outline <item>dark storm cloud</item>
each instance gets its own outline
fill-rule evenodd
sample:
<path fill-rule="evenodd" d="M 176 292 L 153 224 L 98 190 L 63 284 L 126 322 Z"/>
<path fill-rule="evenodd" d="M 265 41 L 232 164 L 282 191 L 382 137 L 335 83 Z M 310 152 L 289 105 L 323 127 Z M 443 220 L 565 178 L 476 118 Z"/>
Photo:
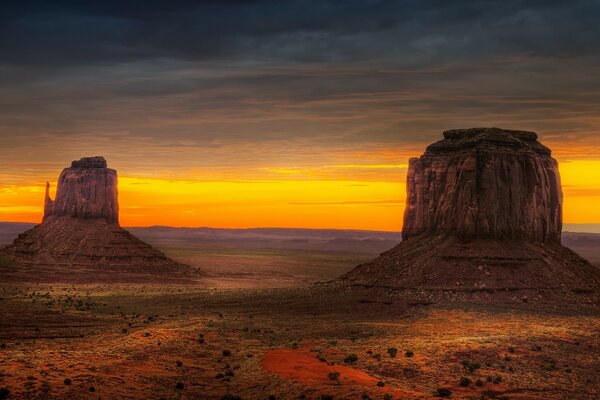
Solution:
<path fill-rule="evenodd" d="M 376 152 L 396 148 L 416 153 L 445 129 L 471 126 L 492 125 L 536 131 L 565 157 L 599 155 L 600 119 L 600 23 L 600 2 L 596 0 L 556 1 L 517 0 L 309 1 L 275 0 L 271 1 L 5 1 L 0 3 L 0 158 L 15 162 L 43 158 L 57 160 L 93 150 L 123 160 L 136 156 L 136 165 L 159 163 L 167 169 L 200 159 L 204 165 L 308 165 L 358 157 L 377 163 Z"/>
<path fill-rule="evenodd" d="M 217 58 L 236 59 L 275 59 L 312 61 L 370 60 L 373 56 L 403 64 L 411 57 L 425 61 L 477 54 L 521 54 L 551 56 L 571 56 L 598 52 L 597 40 L 600 29 L 600 8 L 597 1 L 446 1 L 440 0 L 418 1 L 283 1 L 154 1 L 86 2 L 76 1 L 4 2 L 0 9 L 0 46 L 3 63 L 21 65 L 71 66 L 158 59 L 204 60 Z"/>

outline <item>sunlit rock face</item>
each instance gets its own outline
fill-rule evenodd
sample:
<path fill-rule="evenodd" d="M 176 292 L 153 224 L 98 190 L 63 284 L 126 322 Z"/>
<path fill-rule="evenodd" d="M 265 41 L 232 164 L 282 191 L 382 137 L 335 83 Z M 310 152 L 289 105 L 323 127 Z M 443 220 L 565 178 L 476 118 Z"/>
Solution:
<path fill-rule="evenodd" d="M 0 259 L 8 260 L 8 266 L 26 266 L 27 268 L 5 269 L 0 272 L 5 279 L 52 282 L 146 282 L 153 283 L 176 282 L 189 282 L 201 275 L 199 271 L 193 271 L 190 267 L 172 260 L 159 250 L 137 238 L 119 225 L 118 189 L 117 172 L 107 167 L 107 161 L 102 157 L 88 157 L 72 162 L 70 167 L 64 169 L 59 177 L 55 201 L 49 197 L 49 184 L 46 185 L 44 216 L 42 223 L 19 235 L 10 246 L 0 250 Z M 27 271 L 38 271 L 34 274 L 27 274 Z"/>
<path fill-rule="evenodd" d="M 404 217 L 403 236 L 405 240 L 421 234 L 451 234 L 463 238 L 525 239 L 540 242 L 548 241 L 559 242 L 562 228 L 562 194 L 557 161 L 552 158 L 550 150 L 537 141 L 537 135 L 532 132 L 506 130 L 495 128 L 475 128 L 444 131 L 444 139 L 430 145 L 422 156 L 410 160 L 407 181 L 407 204 Z"/>
<path fill-rule="evenodd" d="M 107 161 L 102 157 L 88 157 L 72 162 L 71 167 L 64 169 L 59 177 L 56 196 L 53 202 L 49 196 L 49 184 L 47 184 L 44 214 L 44 220 L 54 216 L 62 217 L 63 216 L 88 219 L 93 218 L 101 218 L 110 223 L 118 223 L 118 208 L 117 171 L 107 168 Z"/>
<path fill-rule="evenodd" d="M 550 298 L 556 305 L 568 301 L 574 304 L 600 304 L 600 270 L 560 243 L 562 223 L 562 194 L 557 162 L 551 156 L 550 150 L 538 142 L 536 133 L 492 128 L 472 128 L 444 132 L 444 139 L 430 145 L 422 156 L 410 160 L 407 182 L 408 194 L 404 218 L 403 241 L 371 262 L 360 265 L 336 280 L 337 284 L 368 287 L 415 301 L 460 301 L 464 300 L 548 303 Z"/>

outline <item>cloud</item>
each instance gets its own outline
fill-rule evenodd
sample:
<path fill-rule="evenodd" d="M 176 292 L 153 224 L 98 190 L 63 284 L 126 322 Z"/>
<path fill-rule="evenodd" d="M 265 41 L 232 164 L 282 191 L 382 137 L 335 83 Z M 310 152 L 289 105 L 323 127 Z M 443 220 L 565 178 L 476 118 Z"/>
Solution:
<path fill-rule="evenodd" d="M 0 176 L 3 182 L 20 183 L 52 178 L 69 160 L 90 154 L 104 154 L 112 164 L 135 175 L 216 176 L 224 178 L 267 173 L 266 168 L 322 177 L 324 165 L 364 165 L 356 168 L 333 168 L 340 177 L 369 173 L 391 179 L 395 169 L 370 168 L 365 165 L 405 165 L 408 157 L 418 155 L 446 129 L 486 125 L 537 131 L 559 158 L 600 157 L 600 46 L 600 5 L 594 0 L 560 1 L 415 1 L 315 1 L 286 0 L 256 1 L 146 1 L 142 7 L 135 1 L 86 2 L 63 0 L 55 2 L 36 1 L 4 2 L 0 5 L 0 157 L 9 166 Z"/>

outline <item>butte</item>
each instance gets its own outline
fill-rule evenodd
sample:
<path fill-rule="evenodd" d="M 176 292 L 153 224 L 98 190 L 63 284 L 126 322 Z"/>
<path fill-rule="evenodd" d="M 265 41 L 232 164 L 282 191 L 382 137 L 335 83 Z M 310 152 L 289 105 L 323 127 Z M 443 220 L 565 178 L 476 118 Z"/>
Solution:
<path fill-rule="evenodd" d="M 494 300 L 532 302 L 569 298 L 577 302 L 597 303 L 600 296 L 600 270 L 561 244 L 562 214 L 562 192 L 557 161 L 551 157 L 551 151 L 539 142 L 535 133 L 494 128 L 474 128 L 445 131 L 444 139 L 429 145 L 422 157 L 410 159 L 407 177 L 407 197 L 401 243 L 371 262 L 359 266 L 336 280 L 337 284 L 381 289 L 402 296 L 427 300 Z"/>
<path fill-rule="evenodd" d="M 102 157 L 86 157 L 72 163 L 70 167 L 64 169 L 59 177 L 55 201 L 51 199 L 49 193 L 50 184 L 46 184 L 44 214 L 42 222 L 19 236 L 12 244 L 1 250 L 3 277 L 7 280 L 27 281 L 88 283 L 101 282 L 185 283 L 192 280 L 199 274 L 190 267 L 176 262 L 157 249 L 137 238 L 119 225 L 118 180 L 116 171 L 107 167 L 107 161 Z"/>

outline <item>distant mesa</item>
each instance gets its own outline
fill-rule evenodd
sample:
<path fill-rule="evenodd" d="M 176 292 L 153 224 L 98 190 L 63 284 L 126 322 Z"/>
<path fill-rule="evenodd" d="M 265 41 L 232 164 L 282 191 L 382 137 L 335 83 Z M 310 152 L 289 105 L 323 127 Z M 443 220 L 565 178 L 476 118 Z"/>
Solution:
<path fill-rule="evenodd" d="M 20 280 L 59 280 L 88 282 L 103 281 L 110 282 L 114 281 L 133 282 L 138 281 L 162 283 L 184 281 L 196 275 L 191 267 L 177 263 L 155 248 L 137 238 L 119 225 L 118 185 L 117 171 L 107 167 L 107 161 L 102 157 L 87 157 L 72 162 L 71 167 L 65 168 L 60 175 L 55 200 L 50 199 L 50 183 L 46 184 L 43 222 L 20 235 L 10 246 L 0 250 L 0 257 L 12 264 L 30 267 L 17 269 L 11 274 L 3 272 L 3 276 Z M 33 270 L 40 272 L 39 276 L 27 275 Z"/>
<path fill-rule="evenodd" d="M 407 180 L 407 198 L 401 244 L 369 263 L 360 265 L 336 281 L 342 284 L 386 288 L 399 291 L 421 293 L 431 297 L 452 295 L 456 298 L 484 298 L 492 296 L 532 299 L 552 294 L 575 295 L 579 293 L 600 293 L 600 271 L 560 243 L 562 224 L 562 192 L 557 161 L 551 157 L 551 150 L 539 143 L 536 133 L 495 128 L 474 128 L 445 131 L 444 139 L 429 145 L 422 157 L 410 159 Z"/>

